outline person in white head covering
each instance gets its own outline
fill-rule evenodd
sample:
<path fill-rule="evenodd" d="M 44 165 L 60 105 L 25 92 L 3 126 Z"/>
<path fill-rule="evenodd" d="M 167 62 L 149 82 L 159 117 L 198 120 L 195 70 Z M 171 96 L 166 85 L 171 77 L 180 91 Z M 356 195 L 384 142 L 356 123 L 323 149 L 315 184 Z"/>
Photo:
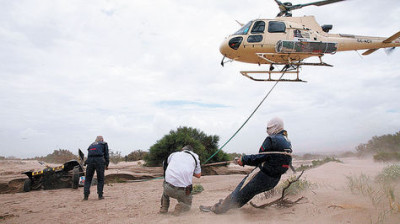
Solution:
<path fill-rule="evenodd" d="M 247 165 L 256 167 L 253 171 L 242 180 L 232 193 L 227 196 L 223 201 L 222 198 L 219 202 L 212 206 L 200 206 L 200 210 L 206 212 L 212 211 L 217 214 L 224 213 L 232 208 L 240 208 L 253 198 L 257 194 L 273 189 L 279 182 L 281 175 L 287 171 L 291 163 L 291 153 L 292 151 L 290 142 L 287 137 L 287 133 L 284 129 L 284 124 L 282 118 L 275 117 L 268 122 L 267 127 L 267 131 L 268 135 L 259 150 L 258 154 L 247 155 L 243 156 L 237 161 L 239 165 Z"/>
<path fill-rule="evenodd" d="M 284 124 L 282 119 L 278 117 L 275 117 L 268 122 L 267 127 L 267 131 L 268 135 L 271 135 L 276 134 L 284 130 Z"/>

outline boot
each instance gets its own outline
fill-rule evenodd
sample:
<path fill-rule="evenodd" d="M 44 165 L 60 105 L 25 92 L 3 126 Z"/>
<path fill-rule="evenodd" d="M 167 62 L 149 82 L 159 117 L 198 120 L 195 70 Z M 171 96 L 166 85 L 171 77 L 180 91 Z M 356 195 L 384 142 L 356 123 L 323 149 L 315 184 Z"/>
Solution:
<path fill-rule="evenodd" d="M 163 194 L 163 196 L 161 198 L 161 205 L 159 213 L 164 214 L 168 212 L 169 206 L 170 205 L 169 202 L 169 197 L 168 197 Z"/>
<path fill-rule="evenodd" d="M 224 200 L 222 199 L 220 199 L 219 202 L 212 206 L 208 206 L 200 205 L 199 208 L 201 211 L 206 212 L 211 212 L 211 211 L 215 212 L 216 207 L 221 206 L 221 204 L 222 204 Z"/>
<path fill-rule="evenodd" d="M 227 212 L 230 209 L 234 207 L 234 205 L 231 198 L 231 194 L 224 199 L 225 200 L 220 199 L 220 201 L 214 205 L 212 206 L 210 210 L 216 214 L 219 214 Z"/>
<path fill-rule="evenodd" d="M 98 197 L 99 201 L 100 200 L 104 199 L 103 195 L 101 194 L 99 194 Z"/>
<path fill-rule="evenodd" d="M 88 200 L 88 195 L 85 194 L 83 200 Z"/>

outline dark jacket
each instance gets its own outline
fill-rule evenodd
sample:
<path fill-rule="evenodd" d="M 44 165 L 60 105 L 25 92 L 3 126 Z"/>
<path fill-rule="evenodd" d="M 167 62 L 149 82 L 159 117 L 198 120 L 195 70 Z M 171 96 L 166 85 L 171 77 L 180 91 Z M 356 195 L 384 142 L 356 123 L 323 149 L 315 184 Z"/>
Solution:
<path fill-rule="evenodd" d="M 283 152 L 292 153 L 291 141 L 287 139 L 287 132 L 284 130 L 277 134 L 268 136 L 264 141 L 262 145 L 259 150 L 259 154 L 246 155 L 242 157 L 243 165 L 258 166 L 262 172 L 268 175 L 273 177 L 277 177 L 281 175 L 287 171 L 292 160 L 291 156 L 287 155 L 279 154 L 262 154 L 262 152 Z"/>
<path fill-rule="evenodd" d="M 96 158 L 104 158 L 106 168 L 109 164 L 109 153 L 108 146 L 107 142 L 93 142 L 88 148 L 88 158 L 87 162 L 90 163 L 90 161 Z"/>

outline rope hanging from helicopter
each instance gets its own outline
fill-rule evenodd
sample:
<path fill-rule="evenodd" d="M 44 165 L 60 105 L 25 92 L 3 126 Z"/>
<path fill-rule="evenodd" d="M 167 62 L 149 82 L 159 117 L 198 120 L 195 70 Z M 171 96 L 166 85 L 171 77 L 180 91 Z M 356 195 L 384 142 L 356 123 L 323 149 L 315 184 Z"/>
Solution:
<path fill-rule="evenodd" d="M 292 65 L 287 64 L 282 68 L 281 73 L 282 73 L 280 77 L 276 81 L 275 83 L 265 96 L 253 111 L 250 115 L 245 121 L 233 135 L 212 155 L 203 163 L 201 164 L 203 165 L 207 164 L 207 162 L 211 160 L 214 156 L 226 146 L 239 132 L 247 123 L 259 108 L 267 98 L 278 83 L 278 82 L 282 80 L 282 78 L 287 71 L 290 70 L 291 66 Z M 151 179 L 133 180 L 127 182 L 141 182 L 159 179 L 163 179 L 164 178 L 162 175 L 161 177 L 149 178 Z"/>
<path fill-rule="evenodd" d="M 282 68 L 281 73 L 282 73 L 278 80 L 277 79 L 275 83 L 258 105 L 253 111 L 250 115 L 245 121 L 233 135 L 212 155 L 201 165 L 207 164 L 207 162 L 211 160 L 214 156 L 226 146 L 239 132 L 247 123 L 259 108 L 267 98 L 278 83 L 282 78 L 286 72 L 290 69 L 291 66 L 288 64 Z"/>
<path fill-rule="evenodd" d="M 290 70 L 291 66 L 291 65 L 288 64 L 284 66 L 281 71 L 282 73 L 278 80 L 277 79 L 275 83 L 272 87 L 267 93 L 265 96 L 253 111 L 250 115 L 245 121 L 233 135 L 212 155 L 203 163 L 201 164 L 203 165 L 207 164 L 207 162 L 211 160 L 214 156 L 226 146 L 239 132 L 247 123 L 259 108 L 267 98 L 278 83 L 282 78 L 287 71 Z M 141 182 L 159 179 L 163 179 L 164 178 L 162 175 L 161 177 L 149 178 L 151 179 L 136 180 L 128 181 L 131 182 Z"/>

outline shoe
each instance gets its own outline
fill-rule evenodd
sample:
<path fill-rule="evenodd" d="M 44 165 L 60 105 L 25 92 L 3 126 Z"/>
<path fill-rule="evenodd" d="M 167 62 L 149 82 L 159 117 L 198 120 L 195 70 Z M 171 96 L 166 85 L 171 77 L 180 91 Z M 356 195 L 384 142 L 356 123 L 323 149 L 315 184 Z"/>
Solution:
<path fill-rule="evenodd" d="M 83 201 L 84 200 L 88 200 L 88 195 L 84 195 Z"/>
<path fill-rule="evenodd" d="M 98 198 L 99 200 L 103 200 L 104 199 L 103 195 L 99 195 Z"/>
<path fill-rule="evenodd" d="M 212 210 L 211 211 L 212 206 L 206 206 L 200 205 L 199 207 L 200 211 L 205 212 L 211 212 Z"/>

